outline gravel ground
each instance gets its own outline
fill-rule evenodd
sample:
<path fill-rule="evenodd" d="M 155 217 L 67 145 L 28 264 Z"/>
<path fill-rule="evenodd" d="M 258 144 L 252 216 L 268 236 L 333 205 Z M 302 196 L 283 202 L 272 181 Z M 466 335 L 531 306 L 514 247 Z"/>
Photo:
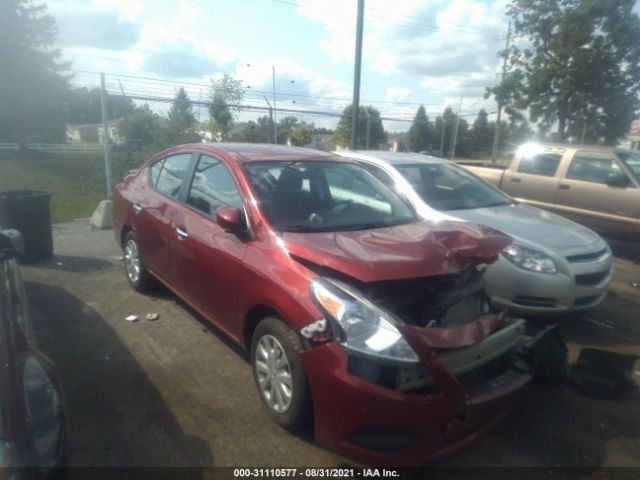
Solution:
<path fill-rule="evenodd" d="M 147 297 L 131 291 L 124 275 L 120 251 L 111 232 L 94 230 L 83 221 L 54 225 L 55 258 L 23 267 L 38 341 L 43 351 L 57 363 L 65 387 L 68 421 L 69 465 L 78 467 L 145 466 L 335 466 L 349 461 L 315 444 L 311 430 L 294 435 L 283 431 L 268 419 L 255 388 L 246 354 L 165 289 Z M 585 467 L 584 474 L 594 473 L 602 466 L 640 467 L 640 389 L 612 402 L 586 398 L 570 387 L 534 384 L 499 428 L 460 452 L 436 463 L 440 467 Z M 640 290 L 630 286 L 630 281 L 640 281 L 639 248 L 614 242 L 616 273 L 610 294 L 601 306 L 587 314 L 557 320 L 574 359 L 581 346 L 593 346 L 640 355 Z M 158 312 L 157 321 L 145 321 L 145 314 Z M 550 320 L 531 320 L 534 330 Z M 129 323 L 125 317 L 134 314 L 141 319 Z M 640 366 L 636 362 L 635 379 L 640 382 Z"/>

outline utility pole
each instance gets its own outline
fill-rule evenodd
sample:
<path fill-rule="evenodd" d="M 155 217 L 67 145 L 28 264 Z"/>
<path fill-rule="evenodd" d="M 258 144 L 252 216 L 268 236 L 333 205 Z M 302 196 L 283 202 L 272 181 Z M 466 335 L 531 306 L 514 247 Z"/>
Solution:
<path fill-rule="evenodd" d="M 352 108 L 351 140 L 350 145 L 351 150 L 355 150 L 357 146 L 357 132 L 359 109 L 360 91 L 361 71 L 362 49 L 364 10 L 364 0 L 358 0 L 357 13 L 356 38 L 355 60 L 354 73 L 353 97 Z"/>
<path fill-rule="evenodd" d="M 127 170 L 131 167 L 131 155 L 128 138 L 129 134 L 128 129 L 128 119 L 126 99 L 126 95 L 121 81 L 118 79 L 119 86 L 121 93 L 122 97 L 123 115 L 123 123 L 125 135 L 124 141 L 125 141 L 126 160 L 126 164 Z"/>
<path fill-rule="evenodd" d="M 494 138 L 492 152 L 492 162 L 494 165 L 497 161 L 497 158 L 499 146 L 500 136 L 501 122 L 502 100 L 501 94 L 498 98 L 498 106 L 496 126 L 494 134 Z M 501 85 L 504 83 L 509 55 L 509 50 L 511 34 L 511 22 L 509 22 L 508 27 L 508 31 L 506 40 L 505 53 L 502 69 L 501 80 Z"/>
<path fill-rule="evenodd" d="M 105 163 L 107 194 L 107 199 L 112 200 L 112 169 L 110 153 L 110 146 L 108 126 L 107 95 L 105 84 L 105 77 L 104 73 L 100 73 L 101 87 L 101 105 L 103 129 L 103 139 Z"/>
<path fill-rule="evenodd" d="M 444 116 L 441 117 L 442 121 L 442 131 L 441 136 L 440 153 L 440 157 L 443 158 L 444 156 L 444 142 L 446 125 L 445 121 Z"/>
<path fill-rule="evenodd" d="M 452 143 L 450 153 L 450 160 L 453 160 L 455 154 L 455 150 L 459 125 L 460 118 L 461 112 L 462 107 L 463 97 L 461 96 L 459 108 L 457 116 L 453 135 L 452 139 Z"/>
<path fill-rule="evenodd" d="M 269 108 L 270 130 L 270 140 L 272 144 L 275 144 L 275 134 L 276 130 L 274 120 L 273 113 L 273 109 L 269 101 L 265 95 L 264 98 Z"/>
<path fill-rule="evenodd" d="M 273 128 L 274 136 L 274 142 L 272 143 L 276 144 L 277 143 L 276 110 L 277 109 L 276 102 L 276 88 L 275 71 L 275 67 L 276 66 L 272 65 L 272 71 L 273 93 L 273 114 L 272 118 L 273 118 L 272 122 L 274 126 Z"/>

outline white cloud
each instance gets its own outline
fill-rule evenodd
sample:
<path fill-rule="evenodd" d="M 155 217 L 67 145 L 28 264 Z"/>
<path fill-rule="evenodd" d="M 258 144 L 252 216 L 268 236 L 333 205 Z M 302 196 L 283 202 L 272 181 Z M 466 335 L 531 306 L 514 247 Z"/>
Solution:
<path fill-rule="evenodd" d="M 500 0 L 489 5 L 479 0 L 453 0 L 448 3 L 411 0 L 390 4 L 382 0 L 373 0 L 366 3 L 365 18 L 365 42 L 363 55 L 370 70 L 382 74 L 402 74 L 422 78 L 421 87 L 431 94 L 446 94 L 450 93 L 482 95 L 485 87 L 490 85 L 496 80 L 491 76 L 496 69 L 499 59 L 497 53 L 502 47 L 501 35 L 506 34 L 506 24 L 503 18 L 506 0 Z M 350 9 L 345 9 L 340 0 L 301 0 L 300 13 L 322 24 L 327 36 L 321 40 L 320 46 L 327 51 L 334 62 L 353 62 L 355 12 Z"/>

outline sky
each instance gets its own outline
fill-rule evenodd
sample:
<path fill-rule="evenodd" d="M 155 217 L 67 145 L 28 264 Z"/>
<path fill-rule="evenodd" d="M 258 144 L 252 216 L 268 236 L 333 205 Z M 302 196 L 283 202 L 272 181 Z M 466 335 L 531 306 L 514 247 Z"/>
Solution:
<path fill-rule="evenodd" d="M 208 80 L 227 73 L 243 81 L 248 88 L 245 103 L 266 106 L 265 95 L 272 101 L 272 74 L 275 69 L 277 107 L 340 112 L 352 99 L 357 0 L 50 0 L 47 5 L 58 26 L 57 45 L 64 51 L 64 58 L 73 62 L 75 85 L 97 86 L 100 77 L 94 72 L 106 72 L 108 89 L 123 89 L 125 93 L 172 97 L 178 83 L 159 82 L 153 78 L 187 83 L 191 99 L 206 99 Z M 505 15 L 507 0 L 365 0 L 361 104 L 375 106 L 385 117 L 412 118 L 420 104 L 424 104 L 429 116 L 434 117 L 447 106 L 459 109 L 462 96 L 462 114 L 473 117 L 482 106 L 492 113 L 496 109 L 494 100 L 482 98 L 486 87 L 497 84 L 502 64 L 497 52 L 504 48 L 508 21 Z"/>

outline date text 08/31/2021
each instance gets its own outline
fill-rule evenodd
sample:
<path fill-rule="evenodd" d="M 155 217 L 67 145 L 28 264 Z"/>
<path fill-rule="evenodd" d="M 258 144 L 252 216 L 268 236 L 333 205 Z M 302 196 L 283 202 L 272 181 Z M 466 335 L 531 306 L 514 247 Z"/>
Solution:
<path fill-rule="evenodd" d="M 274 468 L 237 468 L 233 470 L 233 478 L 335 478 L 345 478 L 349 479 L 358 478 L 395 478 L 401 476 L 397 470 L 380 468 Z"/>

